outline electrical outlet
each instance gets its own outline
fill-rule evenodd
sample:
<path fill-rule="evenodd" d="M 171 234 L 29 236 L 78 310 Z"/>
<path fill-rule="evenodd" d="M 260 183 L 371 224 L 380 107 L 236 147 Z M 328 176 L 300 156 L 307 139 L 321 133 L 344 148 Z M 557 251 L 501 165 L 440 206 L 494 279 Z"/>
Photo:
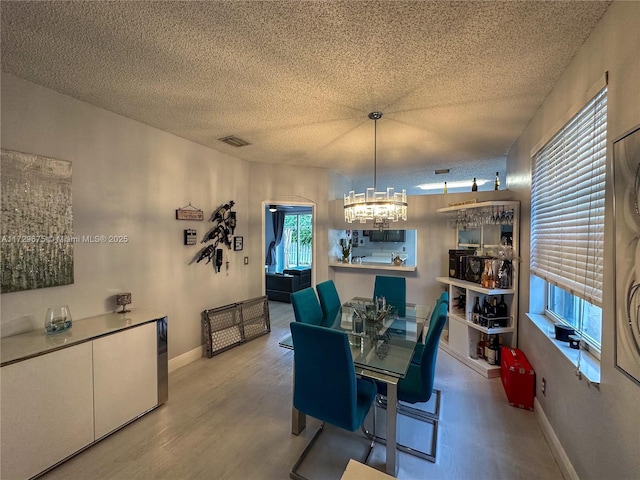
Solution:
<path fill-rule="evenodd" d="M 544 396 L 546 396 L 546 379 L 543 377 L 541 381 L 541 391 Z"/>

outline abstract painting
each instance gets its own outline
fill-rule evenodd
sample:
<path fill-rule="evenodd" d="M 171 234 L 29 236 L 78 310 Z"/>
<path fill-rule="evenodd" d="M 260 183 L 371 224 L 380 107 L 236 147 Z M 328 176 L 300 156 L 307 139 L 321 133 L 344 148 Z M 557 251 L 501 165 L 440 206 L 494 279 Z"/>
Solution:
<path fill-rule="evenodd" d="M 72 162 L 2 149 L 0 169 L 1 175 L 1 238 L 2 246 L 1 273 L 1 293 L 7 293 L 70 284 L 74 282 L 74 267 L 73 258 L 74 240 L 72 226 Z"/>
<path fill-rule="evenodd" d="M 640 126 L 613 142 L 614 180 L 615 242 L 616 254 L 616 329 L 615 356 L 616 366 L 634 381 L 640 384 Z"/>

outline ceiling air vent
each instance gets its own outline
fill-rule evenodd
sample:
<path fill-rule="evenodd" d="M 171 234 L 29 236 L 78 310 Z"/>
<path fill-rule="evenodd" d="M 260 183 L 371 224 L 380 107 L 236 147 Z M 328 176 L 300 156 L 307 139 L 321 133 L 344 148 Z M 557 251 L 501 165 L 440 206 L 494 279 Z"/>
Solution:
<path fill-rule="evenodd" d="M 250 143 L 242 139 L 232 135 L 227 137 L 219 138 L 218 140 L 223 142 L 234 147 L 240 147 L 248 145 L 250 145 Z"/>
<path fill-rule="evenodd" d="M 450 173 L 450 169 L 438 169 L 433 172 L 437 175 L 440 174 L 445 174 Z"/>

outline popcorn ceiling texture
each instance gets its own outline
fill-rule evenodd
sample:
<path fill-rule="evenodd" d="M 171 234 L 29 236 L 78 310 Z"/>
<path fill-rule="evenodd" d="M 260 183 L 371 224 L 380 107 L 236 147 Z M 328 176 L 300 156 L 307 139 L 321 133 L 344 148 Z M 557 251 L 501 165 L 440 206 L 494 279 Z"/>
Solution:
<path fill-rule="evenodd" d="M 409 188 L 428 181 L 448 181 L 474 176 L 469 172 L 504 170 L 506 153 L 608 7 L 609 1 L 550 2 L 518 1 L 397 1 L 222 1 L 192 2 L 100 1 L 39 2 L 2 0 L 2 71 L 248 161 L 326 167 L 355 180 L 371 184 L 373 168 L 373 123 L 366 114 L 377 109 L 385 114 L 378 124 L 378 186 L 390 178 L 396 188 Z M 216 139 L 233 134 L 252 144 L 241 148 L 229 147 Z M 436 168 L 452 168 L 448 178 L 432 174 Z M 390 170 L 403 169 L 403 176 L 385 177 Z"/>

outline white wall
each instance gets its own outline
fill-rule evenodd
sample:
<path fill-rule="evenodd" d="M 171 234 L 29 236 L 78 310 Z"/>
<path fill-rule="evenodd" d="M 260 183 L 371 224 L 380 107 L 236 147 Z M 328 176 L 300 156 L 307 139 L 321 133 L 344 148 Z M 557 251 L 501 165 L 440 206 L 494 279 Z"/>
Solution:
<path fill-rule="evenodd" d="M 256 248 L 255 260 L 251 269 L 252 280 L 250 293 L 257 294 L 264 291 L 264 229 L 264 204 L 275 203 L 293 205 L 310 205 L 314 207 L 313 226 L 313 235 L 314 243 L 312 277 L 312 286 L 327 279 L 328 262 L 327 255 L 323 253 L 327 251 L 329 171 L 325 169 L 305 167 L 294 167 L 283 165 L 274 165 L 252 164 L 248 186 L 249 194 L 249 233 Z"/>
<path fill-rule="evenodd" d="M 546 379 L 548 393 L 537 397 L 579 478 L 584 479 L 637 479 L 640 471 L 640 416 L 637 409 L 640 404 L 640 388 L 614 368 L 614 269 L 612 209 L 612 184 L 607 182 L 606 227 L 604 273 L 605 282 L 603 320 L 601 385 L 599 390 L 578 379 L 573 372 L 573 368 L 524 315 L 529 302 L 530 180 L 530 151 L 605 71 L 609 71 L 608 110 L 608 164 L 611 165 L 611 141 L 640 123 L 640 2 L 614 2 L 513 147 L 508 159 L 508 187 L 516 192 L 521 201 L 523 216 L 521 225 L 522 257 L 519 343 L 536 371 L 538 387 L 542 376 Z"/>
<path fill-rule="evenodd" d="M 169 319 L 169 359 L 197 349 L 201 344 L 201 314 L 203 310 L 262 295 L 264 277 L 261 216 L 263 200 L 306 196 L 319 204 L 318 227 L 326 232 L 327 192 L 327 170 L 257 166 L 3 73 L 2 78 L 2 148 L 68 160 L 73 164 L 73 226 L 75 235 L 128 235 L 127 244 L 75 244 L 75 282 L 71 285 L 4 294 L 0 298 L 2 335 L 43 327 L 47 306 L 68 303 L 75 320 L 116 310 L 114 294 L 124 291 L 132 292 L 133 306 L 167 314 Z M 214 273 L 211 264 L 189 264 L 203 245 L 183 246 L 183 229 L 196 228 L 199 241 L 212 225 L 207 219 L 215 208 L 232 199 L 239 218 L 235 234 L 244 237 L 244 251 L 223 250 L 230 269 Z M 190 203 L 204 211 L 205 222 L 175 221 L 175 210 Z M 319 276 L 326 278 L 326 260 L 321 259 L 318 266 L 325 269 Z M 319 248 L 326 249 L 325 233 L 320 235 Z M 245 256 L 249 256 L 249 265 L 242 263 Z"/>

